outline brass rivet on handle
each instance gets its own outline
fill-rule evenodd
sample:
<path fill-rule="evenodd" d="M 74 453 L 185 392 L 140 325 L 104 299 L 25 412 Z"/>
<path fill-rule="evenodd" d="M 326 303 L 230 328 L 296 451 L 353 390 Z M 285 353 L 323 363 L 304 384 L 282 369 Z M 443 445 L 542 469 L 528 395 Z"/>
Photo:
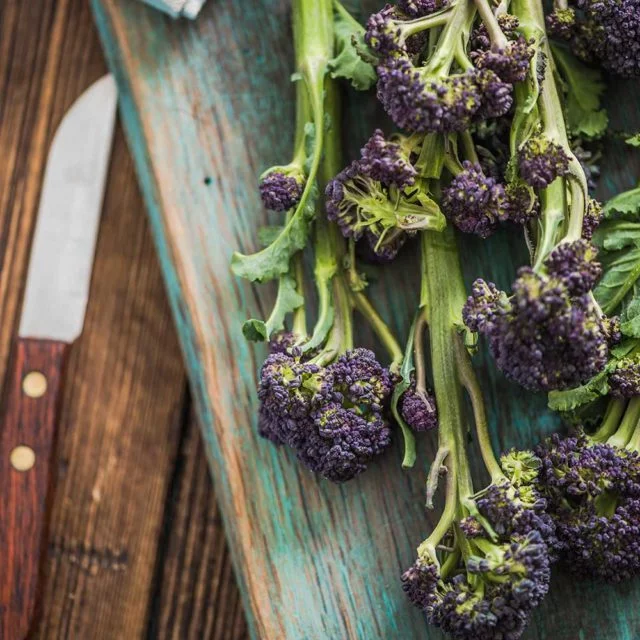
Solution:
<path fill-rule="evenodd" d="M 10 452 L 10 460 L 11 464 L 15 470 L 22 472 L 28 471 L 34 466 L 36 458 L 35 453 L 31 448 L 25 445 L 18 445 Z"/>
<path fill-rule="evenodd" d="M 28 396 L 32 398 L 37 398 L 41 397 L 46 393 L 47 387 L 47 379 L 40 371 L 32 371 L 25 376 L 22 383 L 23 392 Z"/>

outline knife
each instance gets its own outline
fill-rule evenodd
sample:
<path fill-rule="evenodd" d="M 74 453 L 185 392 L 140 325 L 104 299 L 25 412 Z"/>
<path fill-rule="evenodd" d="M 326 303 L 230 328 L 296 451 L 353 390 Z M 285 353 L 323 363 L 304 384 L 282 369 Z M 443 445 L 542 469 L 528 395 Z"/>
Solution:
<path fill-rule="evenodd" d="M 0 548 L 2 555 L 0 574 L 0 639 L 20 640 L 26 637 L 33 622 L 39 574 L 42 567 L 40 558 L 46 532 L 46 514 L 51 492 L 57 405 L 61 394 L 66 357 L 70 347 L 82 331 L 87 303 L 93 260 L 115 122 L 117 94 L 114 78 L 108 74 L 93 84 L 76 100 L 59 125 L 49 151 L 29 264 L 21 318 L 7 373 L 0 425 Z"/>

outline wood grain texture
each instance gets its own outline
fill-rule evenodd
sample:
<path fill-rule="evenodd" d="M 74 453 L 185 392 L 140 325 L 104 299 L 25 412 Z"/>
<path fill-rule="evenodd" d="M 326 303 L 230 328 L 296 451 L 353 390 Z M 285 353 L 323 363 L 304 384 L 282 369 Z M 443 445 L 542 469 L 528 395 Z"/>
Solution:
<path fill-rule="evenodd" d="M 411 472 L 400 471 L 400 447 L 364 476 L 340 488 L 318 480 L 297 466 L 290 455 L 257 438 L 255 380 L 263 352 L 245 343 L 240 330 L 242 320 L 266 310 L 274 292 L 267 287 L 256 289 L 232 277 L 228 264 L 233 249 L 251 251 L 257 247 L 257 230 L 266 220 L 254 185 L 261 170 L 290 156 L 292 110 L 291 63 L 288 4 L 283 0 L 235 3 L 210 1 L 195 24 L 171 21 L 138 4 L 121 0 L 92 0 L 106 53 L 121 90 L 124 121 L 151 220 L 213 473 L 252 635 L 256 638 L 439 638 L 401 593 L 398 575 L 413 560 L 415 547 L 429 531 L 434 517 L 422 509 L 426 460 L 433 449 L 432 437 L 421 443 L 419 463 Z M 557 575 L 549 598 L 536 614 L 526 637 L 565 640 L 594 636 L 629 640 L 640 636 L 639 585 L 608 589 Z M 485 356 L 476 361 L 487 399 L 495 448 L 530 445 L 559 425 L 545 409 L 545 397 L 525 394 L 498 375 Z M 527 261 L 521 237 L 505 231 L 486 243 L 465 242 L 465 277 L 484 276 L 505 285 L 512 279 L 516 265 Z M 384 272 L 372 289 L 373 298 L 399 333 L 405 332 L 418 295 L 409 278 L 416 270 L 410 256 Z M 374 109 L 370 101 L 352 103 L 348 129 L 352 146 L 359 146 L 370 131 Z M 632 181 L 631 149 L 609 165 L 608 187 Z M 634 112 L 631 99 L 623 116 Z M 502 257 L 499 267 L 493 258 L 499 251 Z M 367 2 L 369 9 L 381 3 Z"/>
<path fill-rule="evenodd" d="M 200 433 L 194 416 L 189 412 L 189 418 L 175 469 L 165 513 L 166 536 L 160 540 L 158 563 L 157 591 L 153 596 L 149 616 L 148 637 L 170 640 L 196 639 L 213 640 L 242 640 L 247 637 L 247 627 L 232 569 L 218 507 L 216 503 Z"/>
<path fill-rule="evenodd" d="M 56 431 L 56 421 L 68 344 L 54 341 L 19 339 L 15 347 L 3 396 L 3 408 L 0 435 L 0 547 L 6 554 L 0 581 L 0 637 L 22 639 L 26 637 L 33 620 L 39 578 L 41 571 L 41 549 L 46 547 L 46 515 L 53 488 L 51 475 Z M 32 466 L 23 468 L 17 465 L 13 457 L 16 447 L 27 447 L 35 456 Z M 44 385 L 34 386 L 28 394 L 24 386 L 29 375 L 44 375 Z"/>
<path fill-rule="evenodd" d="M 169 583 L 159 569 L 159 544 L 174 544 L 188 532 L 172 529 L 165 508 L 186 423 L 184 409 L 186 380 L 143 205 L 121 128 L 117 129 L 85 329 L 71 353 L 59 425 L 57 485 L 40 608 L 43 615 L 35 637 L 74 640 L 148 637 L 154 594 L 161 594 L 163 603 L 171 600 L 176 619 L 185 619 L 183 608 L 191 607 L 175 586 L 195 584 L 189 575 L 196 561 L 178 564 L 172 574 L 176 584 Z M 85 0 L 48 0 L 40 2 L 0 1 L 0 298 L 0 385 L 4 377 L 11 344 L 16 332 L 31 238 L 49 143 L 65 111 L 82 92 L 106 70 L 90 11 Z M 207 620 L 235 624 L 238 608 L 230 587 L 220 585 L 221 605 L 208 598 L 207 584 L 200 589 L 207 599 Z M 199 476 L 198 491 L 208 509 L 194 507 L 191 524 L 203 532 L 212 503 L 210 480 Z M 209 561 L 229 566 L 219 530 Z M 191 466 L 191 449 L 179 456 L 185 469 Z"/>

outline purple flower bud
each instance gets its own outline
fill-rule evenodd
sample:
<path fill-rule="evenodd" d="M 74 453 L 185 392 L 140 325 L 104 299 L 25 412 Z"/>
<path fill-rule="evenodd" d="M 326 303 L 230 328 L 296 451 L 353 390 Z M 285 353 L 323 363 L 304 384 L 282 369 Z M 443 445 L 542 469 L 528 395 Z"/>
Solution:
<path fill-rule="evenodd" d="M 371 137 L 361 151 L 360 170 L 363 174 L 381 183 L 385 186 L 395 186 L 399 188 L 403 188 L 414 184 L 417 172 L 404 154 L 400 145 L 391 141 L 386 140 L 383 133 L 380 129 L 376 129 Z"/>
<path fill-rule="evenodd" d="M 616 397 L 629 398 L 640 395 L 640 358 L 637 356 L 630 356 L 620 360 L 614 370 L 609 376 L 608 380 L 611 394 Z"/>
<path fill-rule="evenodd" d="M 534 136 L 524 143 L 518 152 L 518 166 L 521 177 L 530 185 L 535 188 L 545 188 L 558 177 L 566 175 L 569 170 L 569 157 L 561 146 L 543 136 Z"/>
<path fill-rule="evenodd" d="M 587 240 L 581 239 L 573 242 L 563 242 L 554 249 L 545 260 L 545 266 L 549 273 L 562 279 L 571 295 L 582 295 L 593 289 L 602 274 L 602 266 L 596 259 L 598 252 L 595 246 Z"/>
<path fill-rule="evenodd" d="M 553 36 L 565 40 L 571 39 L 575 32 L 576 22 L 576 14 L 574 8 L 567 8 L 565 9 L 556 9 L 551 13 L 546 16 L 546 24 L 548 32 Z"/>
<path fill-rule="evenodd" d="M 449 0 L 398 0 L 398 5 L 403 12 L 412 18 L 416 18 L 429 15 L 449 5 Z"/>
<path fill-rule="evenodd" d="M 296 206 L 299 202 L 302 195 L 304 184 L 304 179 L 301 175 L 297 177 L 290 175 L 278 170 L 275 170 L 268 173 L 261 179 L 259 187 L 261 198 L 264 204 L 268 209 L 281 212 L 286 211 Z"/>
<path fill-rule="evenodd" d="M 588 240 L 592 239 L 594 233 L 603 218 L 603 214 L 602 205 L 596 200 L 592 198 L 589 198 L 586 211 L 583 218 L 582 237 Z"/>
<path fill-rule="evenodd" d="M 507 203 L 504 186 L 491 177 L 486 177 L 479 165 L 467 161 L 463 162 L 463 170 L 455 177 L 444 191 L 441 205 L 443 213 L 462 231 L 466 233 L 472 233 L 483 238 L 490 236 L 495 230 L 500 220 L 506 220 L 508 216 Z"/>
<path fill-rule="evenodd" d="M 436 405 L 435 400 L 431 394 L 424 392 L 418 392 L 415 387 L 415 383 L 412 383 L 411 387 L 404 392 L 401 398 L 400 405 L 400 414 L 405 421 L 414 431 L 419 432 L 428 431 L 437 427 L 438 422 Z"/>
<path fill-rule="evenodd" d="M 534 51 L 524 37 L 520 36 L 515 40 L 510 42 L 505 47 L 493 47 L 486 51 L 474 52 L 473 58 L 476 65 L 479 69 L 490 69 L 505 82 L 509 83 L 522 82 L 526 77 Z"/>

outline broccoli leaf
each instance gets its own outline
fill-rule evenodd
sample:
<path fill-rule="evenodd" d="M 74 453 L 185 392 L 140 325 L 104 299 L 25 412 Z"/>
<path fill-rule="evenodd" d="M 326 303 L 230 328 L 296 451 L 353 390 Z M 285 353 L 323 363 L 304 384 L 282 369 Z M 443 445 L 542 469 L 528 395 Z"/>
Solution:
<path fill-rule="evenodd" d="M 266 225 L 259 228 L 258 231 L 258 239 L 260 243 L 263 247 L 267 247 L 276 240 L 278 236 L 282 231 L 283 227 L 279 225 Z"/>
<path fill-rule="evenodd" d="M 640 213 L 640 187 L 635 188 L 618 194 L 606 202 L 603 208 L 603 210 L 605 217 L 612 217 L 612 214 L 616 213 L 625 214 L 636 214 Z"/>
<path fill-rule="evenodd" d="M 244 322 L 242 329 L 243 334 L 247 340 L 259 342 L 269 340 L 274 333 L 284 329 L 284 322 L 287 314 L 292 312 L 304 303 L 304 297 L 300 295 L 296 289 L 296 280 L 287 273 L 280 277 L 277 297 L 271 314 L 266 322 L 258 319 L 250 319 Z"/>
<path fill-rule="evenodd" d="M 636 134 L 625 140 L 626 143 L 632 146 L 636 147 L 640 147 L 640 133 L 636 133 Z"/>
<path fill-rule="evenodd" d="M 638 282 L 636 281 L 629 296 L 630 300 L 623 302 L 623 308 L 620 313 L 621 329 L 623 335 L 636 338 L 640 338 L 640 296 L 638 290 Z"/>
<path fill-rule="evenodd" d="M 640 276 L 640 249 L 634 248 L 621 250 L 611 254 L 606 254 L 603 258 L 604 271 L 602 277 L 594 291 L 595 298 L 606 314 L 613 314 L 628 293 L 629 293 Z"/>
<path fill-rule="evenodd" d="M 399 372 L 400 380 L 395 386 L 393 392 L 391 400 L 391 410 L 394 417 L 402 430 L 404 442 L 404 454 L 402 465 L 405 469 L 413 467 L 416 458 L 415 439 L 412 430 L 402 417 L 398 405 L 403 394 L 411 386 L 411 377 L 414 371 L 413 348 L 418 315 L 416 315 L 410 330 L 405 350 L 403 361 Z"/>
<path fill-rule="evenodd" d="M 599 248 L 610 252 L 619 250 L 628 247 L 640 247 L 640 223 L 632 222 L 623 219 L 608 220 L 601 224 L 594 235 L 593 241 Z"/>
<path fill-rule="evenodd" d="M 610 370 L 610 366 L 608 365 L 604 370 L 592 378 L 585 384 L 573 389 L 558 391 L 551 391 L 548 396 L 548 405 L 550 409 L 561 412 L 572 411 L 608 393 L 609 388 L 608 383 L 608 374 Z"/>
<path fill-rule="evenodd" d="M 377 77 L 376 72 L 372 64 L 363 60 L 357 50 L 366 49 L 364 38 L 365 29 L 358 23 L 340 3 L 336 2 L 334 16 L 335 21 L 334 28 L 337 55 L 327 63 L 331 77 L 349 80 L 356 90 L 366 90 L 375 84 Z"/>
<path fill-rule="evenodd" d="M 570 131 L 575 135 L 580 135 L 590 138 L 601 137 L 605 132 L 608 125 L 608 116 L 606 110 L 600 108 L 600 101 L 603 93 L 606 88 L 599 71 L 583 64 L 566 49 L 559 46 L 553 46 L 553 53 L 565 84 L 565 99 L 567 123 Z"/>
<path fill-rule="evenodd" d="M 231 263 L 232 269 L 236 275 L 257 282 L 264 282 L 272 279 L 287 272 L 289 268 L 289 262 L 292 255 L 305 247 L 311 224 L 315 216 L 315 207 L 318 194 L 318 186 L 314 183 L 308 187 L 308 194 L 304 194 L 298 208 L 277 236 L 269 246 L 256 253 L 248 255 L 234 252 Z"/>

